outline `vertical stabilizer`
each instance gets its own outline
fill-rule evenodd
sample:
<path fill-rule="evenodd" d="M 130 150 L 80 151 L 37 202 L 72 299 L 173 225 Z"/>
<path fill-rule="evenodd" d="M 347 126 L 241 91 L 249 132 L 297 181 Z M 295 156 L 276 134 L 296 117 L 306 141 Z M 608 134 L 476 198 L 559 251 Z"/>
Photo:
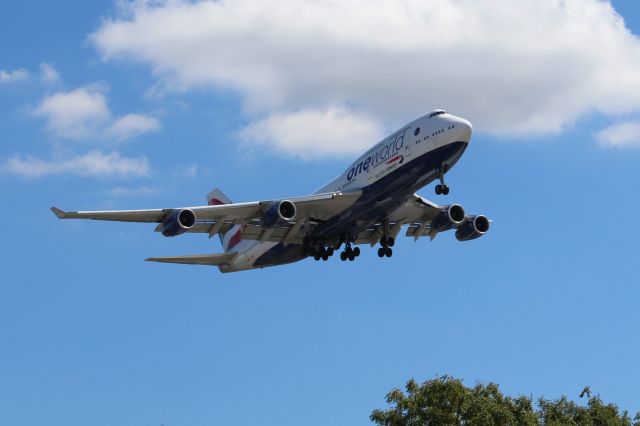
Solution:
<path fill-rule="evenodd" d="M 217 187 L 207 194 L 207 204 L 209 205 L 232 204 L 232 201 Z"/>
<path fill-rule="evenodd" d="M 207 204 L 212 206 L 217 205 L 228 204 L 232 204 L 232 202 L 219 188 L 215 188 L 207 194 Z M 227 247 L 225 246 L 224 237 L 227 231 L 225 232 L 219 232 L 218 235 L 226 253 Z M 233 229 L 234 227 L 230 228 Z"/>

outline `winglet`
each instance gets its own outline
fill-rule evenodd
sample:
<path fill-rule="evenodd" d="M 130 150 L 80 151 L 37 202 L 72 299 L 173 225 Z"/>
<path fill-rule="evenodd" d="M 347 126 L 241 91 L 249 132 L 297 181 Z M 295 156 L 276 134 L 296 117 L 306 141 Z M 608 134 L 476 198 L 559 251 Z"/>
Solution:
<path fill-rule="evenodd" d="M 50 207 L 51 211 L 55 214 L 57 218 L 62 219 L 66 218 L 67 216 L 66 212 L 65 212 L 60 209 L 56 207 Z"/>

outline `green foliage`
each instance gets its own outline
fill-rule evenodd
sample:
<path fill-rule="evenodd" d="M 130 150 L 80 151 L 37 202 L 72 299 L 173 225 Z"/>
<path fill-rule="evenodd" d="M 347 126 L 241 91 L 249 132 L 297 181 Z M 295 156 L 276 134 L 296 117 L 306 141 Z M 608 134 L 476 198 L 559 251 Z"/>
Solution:
<path fill-rule="evenodd" d="M 387 394 L 386 400 L 390 407 L 386 410 L 374 410 L 369 418 L 376 424 L 386 426 L 446 426 L 453 425 L 476 426 L 485 425 L 514 426 L 563 426 L 567 425 L 592 426 L 640 426 L 640 412 L 632 421 L 626 412 L 619 413 L 617 406 L 613 404 L 604 404 L 598 395 L 589 398 L 587 407 L 579 406 L 565 397 L 555 400 L 538 399 L 535 409 L 531 397 L 521 396 L 515 398 L 503 395 L 496 383 L 478 384 L 471 388 L 464 385 L 461 380 L 445 376 L 427 381 L 420 385 L 413 378 L 407 382 L 404 392 L 397 388 Z"/>

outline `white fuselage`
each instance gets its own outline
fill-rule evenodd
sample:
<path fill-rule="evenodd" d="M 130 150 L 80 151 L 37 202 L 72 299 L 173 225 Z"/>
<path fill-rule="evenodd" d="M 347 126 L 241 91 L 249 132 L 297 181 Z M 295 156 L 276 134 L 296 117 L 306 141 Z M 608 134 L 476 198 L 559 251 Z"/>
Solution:
<path fill-rule="evenodd" d="M 448 157 L 446 147 L 451 144 L 469 143 L 473 127 L 467 120 L 447 113 L 441 110 L 436 110 L 409 123 L 372 147 L 354 162 L 338 177 L 319 189 L 315 193 L 366 191 L 375 198 L 375 192 L 385 193 L 384 197 L 390 197 L 384 190 L 393 187 L 395 192 L 400 192 L 399 197 L 411 195 L 418 188 L 425 186 L 436 178 L 438 171 L 446 173 L 458 158 Z M 239 239 L 243 229 L 242 225 L 236 225 L 222 238 L 225 251 L 239 253 L 231 264 L 221 266 L 221 271 L 228 272 L 262 267 L 255 262 L 280 243 Z"/>

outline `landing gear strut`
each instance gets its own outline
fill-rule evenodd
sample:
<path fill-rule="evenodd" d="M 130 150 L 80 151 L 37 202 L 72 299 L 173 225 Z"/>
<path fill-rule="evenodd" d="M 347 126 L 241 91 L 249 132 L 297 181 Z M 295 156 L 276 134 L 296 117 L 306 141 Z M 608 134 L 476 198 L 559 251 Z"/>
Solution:
<path fill-rule="evenodd" d="M 391 257 L 393 253 L 392 248 L 396 240 L 392 237 L 388 237 L 384 236 L 380 239 L 380 243 L 381 247 L 378 250 L 378 256 L 382 258 L 383 257 Z"/>
<path fill-rule="evenodd" d="M 445 174 L 448 168 L 445 164 L 444 168 L 438 167 L 436 171 L 437 171 L 437 176 L 440 181 L 440 184 L 436 185 L 435 188 L 435 193 L 438 195 L 448 195 L 449 193 L 449 189 L 448 185 L 445 184 L 444 179 L 444 172 Z"/>

